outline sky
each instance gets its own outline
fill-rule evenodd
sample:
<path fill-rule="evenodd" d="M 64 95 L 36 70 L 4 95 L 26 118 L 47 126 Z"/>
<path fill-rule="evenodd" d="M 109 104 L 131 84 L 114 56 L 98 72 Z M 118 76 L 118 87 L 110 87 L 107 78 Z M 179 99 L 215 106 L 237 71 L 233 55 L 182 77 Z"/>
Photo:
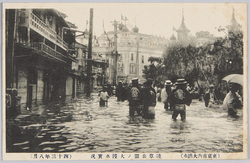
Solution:
<path fill-rule="evenodd" d="M 106 32 L 114 29 L 111 21 L 116 20 L 121 22 L 121 14 L 129 20 L 126 22 L 129 29 L 136 25 L 139 29 L 139 33 L 150 34 L 160 36 L 167 38 L 171 37 L 172 33 L 176 35 L 176 32 L 173 32 L 173 27 L 179 28 L 182 18 L 182 11 L 183 9 L 186 27 L 190 30 L 192 36 L 199 31 L 208 31 L 216 36 L 221 36 L 226 35 L 222 32 L 218 32 L 217 27 L 224 27 L 230 23 L 234 7 L 235 12 L 235 18 L 241 25 L 246 26 L 246 5 L 238 3 L 199 3 L 59 3 L 55 4 L 51 3 L 52 4 L 43 4 L 37 5 L 35 7 L 54 8 L 64 13 L 69 17 L 65 18 L 76 25 L 78 29 L 84 31 L 86 28 L 86 23 L 89 19 L 90 8 L 94 8 L 94 17 L 93 30 L 95 35 L 100 36 L 103 32 L 105 27 Z M 32 7 L 27 4 L 27 7 Z M 87 28 L 89 28 L 88 24 Z"/>

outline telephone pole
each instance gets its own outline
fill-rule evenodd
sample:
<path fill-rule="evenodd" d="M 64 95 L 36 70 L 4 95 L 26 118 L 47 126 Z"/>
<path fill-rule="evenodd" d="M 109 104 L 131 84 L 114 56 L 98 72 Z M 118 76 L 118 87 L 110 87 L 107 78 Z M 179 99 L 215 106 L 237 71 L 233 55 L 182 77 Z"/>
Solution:
<path fill-rule="evenodd" d="M 140 72 L 139 67 L 140 69 L 139 64 L 139 56 L 140 54 L 139 49 L 140 41 L 144 38 L 140 37 L 138 38 L 136 38 L 136 46 L 137 44 L 136 51 L 136 74 L 138 78 L 139 76 L 139 70 Z"/>
<path fill-rule="evenodd" d="M 10 81 L 11 85 L 10 83 L 10 88 L 14 88 L 15 86 L 15 46 L 17 34 L 17 24 L 18 10 L 16 9 L 14 9 L 14 22 L 10 22 L 10 20 L 7 20 L 8 25 L 10 24 L 10 28 L 9 26 L 7 26 L 7 35 L 8 47 L 6 51 L 9 52 L 9 49 L 11 52 L 11 68 L 10 79 L 11 79 Z M 7 16 L 10 16 L 11 13 L 9 13 L 13 11 L 11 10 L 7 10 Z M 9 30 L 8 28 L 14 29 L 10 32 L 8 30 Z M 12 34 L 12 38 L 10 36 L 9 38 L 9 34 L 11 36 Z M 9 47 L 11 47 L 11 51 L 9 48 Z M 13 33 L 13 34 L 11 33 L 12 31 Z M 7 85 L 9 84 L 8 82 Z M 11 39 L 9 39 L 10 37 Z"/>
<path fill-rule="evenodd" d="M 136 55 L 136 74 L 138 78 L 139 76 L 139 40 L 137 40 L 137 44 Z"/>
<path fill-rule="evenodd" d="M 86 89 L 86 96 L 89 97 L 91 93 L 91 86 L 92 70 L 92 42 L 93 26 L 93 8 L 91 8 L 90 11 L 89 29 L 89 34 L 88 47 L 88 51 L 87 66 L 87 74 Z"/>
<path fill-rule="evenodd" d="M 114 29 L 114 56 L 115 54 L 114 59 L 114 72 L 113 81 L 113 85 L 116 85 L 117 83 L 117 62 L 118 58 L 117 45 L 117 21 L 115 20 L 113 21 Z"/>

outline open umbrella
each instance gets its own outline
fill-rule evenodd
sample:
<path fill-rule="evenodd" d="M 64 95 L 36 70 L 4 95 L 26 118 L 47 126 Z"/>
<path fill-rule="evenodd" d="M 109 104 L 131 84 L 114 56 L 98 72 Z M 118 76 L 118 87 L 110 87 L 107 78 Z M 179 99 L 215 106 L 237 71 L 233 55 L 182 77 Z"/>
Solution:
<path fill-rule="evenodd" d="M 227 76 L 222 79 L 223 80 L 228 82 L 229 83 L 235 83 L 239 84 L 243 86 L 243 75 L 241 74 L 231 74 Z"/>

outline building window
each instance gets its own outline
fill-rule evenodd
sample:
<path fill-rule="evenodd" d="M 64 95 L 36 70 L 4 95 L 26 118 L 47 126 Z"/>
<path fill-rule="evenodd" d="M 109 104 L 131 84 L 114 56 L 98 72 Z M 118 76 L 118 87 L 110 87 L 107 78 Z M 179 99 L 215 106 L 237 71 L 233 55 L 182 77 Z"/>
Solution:
<path fill-rule="evenodd" d="M 135 60 L 134 59 L 134 55 L 132 53 L 131 55 L 131 61 Z"/>
<path fill-rule="evenodd" d="M 122 54 L 118 57 L 118 61 L 121 62 L 122 62 Z"/>
<path fill-rule="evenodd" d="M 144 55 L 142 55 L 142 63 L 144 63 Z"/>
<path fill-rule="evenodd" d="M 123 64 L 122 63 L 118 63 L 118 72 L 122 73 L 123 71 Z"/>
<path fill-rule="evenodd" d="M 135 70 L 136 72 L 135 64 L 134 63 L 130 63 L 130 74 L 135 74 L 136 73 Z"/>

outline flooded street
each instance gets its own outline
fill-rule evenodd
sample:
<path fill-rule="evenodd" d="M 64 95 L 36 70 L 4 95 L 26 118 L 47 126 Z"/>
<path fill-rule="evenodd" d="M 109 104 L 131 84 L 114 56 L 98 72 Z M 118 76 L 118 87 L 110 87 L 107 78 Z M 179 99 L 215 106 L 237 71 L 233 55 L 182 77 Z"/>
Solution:
<path fill-rule="evenodd" d="M 225 153 L 234 152 L 242 152 L 243 148 L 242 110 L 239 111 L 240 118 L 235 119 L 227 117 L 227 111 L 219 108 L 215 109 L 204 107 L 204 103 L 196 100 L 187 108 L 187 118 L 185 122 L 180 121 L 179 115 L 176 122 L 171 119 L 172 111 L 164 111 L 163 103 L 159 102 L 155 108 L 156 114 L 155 119 L 143 119 L 141 116 L 129 117 L 128 102 L 117 102 L 115 96 L 109 99 L 108 107 L 99 107 L 99 101 L 97 94 L 93 94 L 93 98 L 89 100 L 83 99 L 78 99 L 58 109 L 47 109 L 43 116 L 45 120 L 41 120 L 39 123 L 31 124 L 23 123 L 19 124 L 20 138 L 14 141 L 12 147 L 8 150 L 11 152 L 100 152 L 159 152 L 163 153 L 178 152 L 190 152 L 194 153 L 201 152 L 221 152 Z"/>

